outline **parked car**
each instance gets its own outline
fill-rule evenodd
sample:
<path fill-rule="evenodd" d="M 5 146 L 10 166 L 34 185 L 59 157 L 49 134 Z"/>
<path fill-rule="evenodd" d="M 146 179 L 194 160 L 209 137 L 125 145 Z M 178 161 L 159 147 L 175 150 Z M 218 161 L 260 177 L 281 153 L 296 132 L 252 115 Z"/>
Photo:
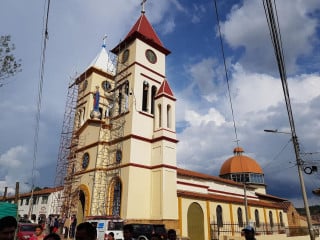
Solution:
<path fill-rule="evenodd" d="M 24 218 L 20 218 L 18 221 L 20 223 L 33 223 L 28 219 Z"/>
<path fill-rule="evenodd" d="M 156 234 L 160 236 L 162 240 L 163 239 L 166 239 L 166 232 L 165 225 L 163 224 L 126 224 L 126 226 L 129 225 L 131 225 L 133 230 L 133 238 L 139 240 L 150 240 L 152 235 L 152 234 Z"/>
<path fill-rule="evenodd" d="M 38 224 L 28 223 L 20 223 L 19 221 L 17 229 L 17 240 L 27 240 L 34 234 L 36 226 L 38 226 Z"/>
<path fill-rule="evenodd" d="M 117 240 L 123 240 L 123 230 L 124 220 L 116 217 L 106 216 L 90 216 L 86 218 L 86 221 L 89 222 L 96 227 L 97 231 L 97 240 L 107 240 L 107 237 L 110 232 L 114 232 L 114 239 Z"/>

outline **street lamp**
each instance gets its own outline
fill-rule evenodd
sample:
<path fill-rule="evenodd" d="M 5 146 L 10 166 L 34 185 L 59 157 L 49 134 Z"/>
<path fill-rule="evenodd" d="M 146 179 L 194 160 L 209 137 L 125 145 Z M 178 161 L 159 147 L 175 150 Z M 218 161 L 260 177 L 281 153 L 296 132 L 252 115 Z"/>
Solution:
<path fill-rule="evenodd" d="M 276 129 L 272 130 L 268 129 L 264 129 L 264 132 L 277 133 L 287 134 L 291 134 L 291 132 L 287 132 L 279 131 Z"/>
<path fill-rule="evenodd" d="M 290 133 L 291 132 L 283 132 L 276 130 L 278 129 L 274 130 L 265 129 L 264 132 L 274 133 L 291 134 L 292 136 L 292 140 L 295 152 L 296 160 L 297 167 L 299 176 L 301 190 L 303 198 L 305 210 L 306 212 L 307 221 L 310 234 L 310 239 L 313 240 L 314 238 L 314 233 L 312 227 L 312 222 L 309 207 L 307 197 L 304 180 L 302 172 L 302 168 L 303 162 L 300 156 L 300 152 L 298 139 L 294 131 Z"/>

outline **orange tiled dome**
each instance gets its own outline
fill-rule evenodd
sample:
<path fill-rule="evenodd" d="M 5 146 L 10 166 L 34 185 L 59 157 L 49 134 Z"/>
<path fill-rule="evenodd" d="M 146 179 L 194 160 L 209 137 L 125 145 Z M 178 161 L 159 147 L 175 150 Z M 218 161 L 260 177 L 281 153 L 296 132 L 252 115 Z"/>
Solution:
<path fill-rule="evenodd" d="M 254 173 L 263 174 L 263 172 L 259 164 L 253 159 L 247 156 L 241 154 L 245 151 L 240 147 L 236 147 L 234 150 L 234 156 L 226 160 L 223 164 L 220 170 L 220 176 L 223 175 L 233 173 Z"/>

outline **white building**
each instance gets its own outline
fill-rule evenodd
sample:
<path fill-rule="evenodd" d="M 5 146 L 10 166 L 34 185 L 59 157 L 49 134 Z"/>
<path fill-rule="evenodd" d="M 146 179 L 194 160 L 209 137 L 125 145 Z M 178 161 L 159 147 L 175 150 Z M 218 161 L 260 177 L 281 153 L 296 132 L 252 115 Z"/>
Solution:
<path fill-rule="evenodd" d="M 59 215 L 61 210 L 55 206 L 57 206 L 56 202 L 62 198 L 63 191 L 63 187 L 58 187 L 54 188 L 47 188 L 32 192 L 19 194 L 18 203 L 18 217 L 28 219 L 28 215 L 30 220 L 37 223 L 40 219 L 44 220 L 50 215 Z M 15 196 L 9 196 L 2 200 L 12 203 L 14 204 Z"/>

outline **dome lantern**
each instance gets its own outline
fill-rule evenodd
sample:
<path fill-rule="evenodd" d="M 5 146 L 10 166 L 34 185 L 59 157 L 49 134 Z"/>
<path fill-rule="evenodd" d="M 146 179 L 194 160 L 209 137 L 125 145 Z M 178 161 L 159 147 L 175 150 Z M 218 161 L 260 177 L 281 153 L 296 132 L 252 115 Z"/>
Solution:
<path fill-rule="evenodd" d="M 253 159 L 247 156 L 243 155 L 244 151 L 242 147 L 236 147 L 233 151 L 234 155 L 235 156 L 231 157 L 224 162 L 221 167 L 219 176 L 226 179 L 230 179 L 237 182 L 248 183 L 253 184 L 264 185 L 264 174 L 259 164 Z"/>

